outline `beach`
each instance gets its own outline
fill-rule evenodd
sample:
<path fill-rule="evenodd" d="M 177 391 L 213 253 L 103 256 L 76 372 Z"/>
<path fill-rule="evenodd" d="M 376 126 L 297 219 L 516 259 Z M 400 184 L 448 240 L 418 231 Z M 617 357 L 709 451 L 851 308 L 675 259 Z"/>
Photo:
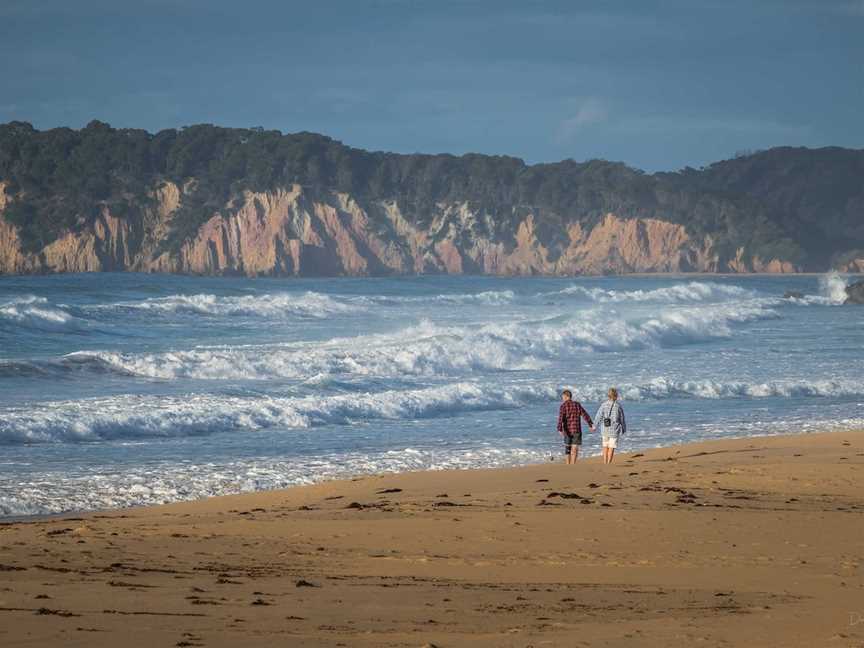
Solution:
<path fill-rule="evenodd" d="M 864 436 L 858 431 L 711 441 L 621 454 L 610 467 L 594 456 L 569 467 L 559 463 L 500 469 L 382 474 L 281 490 L 148 507 L 0 524 L 0 643 L 4 646 L 549 646 L 864 646 L 864 572 L 861 565 L 864 523 Z"/>

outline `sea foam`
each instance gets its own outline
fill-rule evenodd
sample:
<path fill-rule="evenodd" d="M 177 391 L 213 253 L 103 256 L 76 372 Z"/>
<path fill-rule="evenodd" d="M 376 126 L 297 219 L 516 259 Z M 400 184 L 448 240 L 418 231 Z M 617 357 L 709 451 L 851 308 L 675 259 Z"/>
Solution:
<path fill-rule="evenodd" d="M 310 291 L 302 293 L 271 293 L 229 296 L 219 296 L 212 294 L 177 294 L 164 297 L 97 305 L 91 308 L 102 310 L 109 309 L 147 311 L 166 314 L 181 314 L 215 316 L 238 316 L 275 318 L 296 317 L 323 318 L 334 315 L 362 311 L 372 307 L 392 305 L 443 304 L 459 305 L 464 304 L 497 305 L 508 303 L 515 298 L 514 292 L 505 290 L 474 293 L 445 293 L 429 296 L 331 295 Z"/>
<path fill-rule="evenodd" d="M 737 286 L 725 285 L 712 282 L 700 282 L 693 281 L 666 287 L 647 290 L 620 290 L 597 288 L 591 288 L 578 285 L 570 286 L 548 295 L 583 295 L 594 301 L 602 303 L 631 302 L 657 302 L 672 303 L 714 301 L 753 298 L 757 296 L 755 292 Z"/>
<path fill-rule="evenodd" d="M 241 397 L 209 394 L 191 394 L 184 396 L 121 395 L 103 398 L 84 399 L 71 403 L 62 401 L 41 403 L 37 406 L 7 408 L 0 418 L 0 444 L 97 441 L 106 440 L 205 435 L 220 432 L 252 431 L 271 428 L 308 428 L 326 425 L 346 425 L 356 421 L 383 420 L 411 420 L 449 416 L 463 412 L 513 408 L 532 402 L 554 398 L 554 386 L 505 387 L 459 382 L 435 387 L 347 395 L 290 397 L 266 396 Z"/>
<path fill-rule="evenodd" d="M 102 367 L 116 367 L 119 372 L 161 379 L 191 378 L 209 380 L 241 379 L 262 380 L 275 378 L 306 379 L 316 375 L 367 375 L 390 376 L 413 375 L 446 375 L 487 371 L 538 369 L 547 362 L 578 351 L 614 351 L 677 346 L 731 337 L 735 325 L 778 316 L 776 312 L 755 300 L 747 302 L 666 309 L 655 317 L 629 321 L 618 318 L 614 312 L 585 312 L 573 317 L 557 317 L 546 320 L 484 325 L 476 327 L 437 325 L 427 321 L 391 334 L 379 334 L 337 339 L 319 343 L 205 348 L 148 354 L 98 351 L 70 353 L 65 359 L 82 363 L 92 359 Z"/>
<path fill-rule="evenodd" d="M 514 410 L 531 405 L 548 403 L 553 406 L 561 386 L 550 381 L 528 381 L 518 384 L 502 385 L 494 381 L 463 381 L 444 385 L 372 392 L 308 396 L 190 394 L 179 396 L 121 395 L 78 400 L 74 403 L 57 401 L 7 408 L 0 413 L 0 445 L 63 442 L 82 442 L 199 436 L 220 433 L 245 433 L 274 428 L 284 430 L 350 425 L 360 422 L 385 421 L 412 421 L 456 416 L 470 412 Z M 623 402 L 658 401 L 673 399 L 803 398 L 864 396 L 864 381 L 847 379 L 807 381 L 799 380 L 760 382 L 700 380 L 680 381 L 665 377 L 658 377 L 642 382 L 618 385 Z M 599 403 L 605 398 L 605 386 L 596 382 L 568 385 L 584 403 Z"/>
<path fill-rule="evenodd" d="M 517 298 L 513 290 L 496 290 L 494 291 L 485 291 L 474 293 L 443 293 L 435 295 L 413 296 L 377 295 L 352 297 L 355 300 L 364 303 L 378 305 L 389 305 L 393 306 L 404 305 L 433 304 L 466 305 L 474 304 L 491 306 L 508 304 Z"/>
<path fill-rule="evenodd" d="M 121 302 L 97 307 L 148 311 L 169 314 L 173 313 L 214 316 L 287 317 L 292 316 L 322 318 L 331 315 L 359 310 L 360 306 L 343 302 L 324 294 L 308 291 L 304 293 L 288 293 L 230 296 L 218 296 L 211 294 L 179 294 L 133 302 Z"/>
<path fill-rule="evenodd" d="M 55 331 L 81 329 L 87 327 L 87 322 L 72 315 L 61 307 L 50 303 L 46 298 L 30 295 L 19 297 L 0 304 L 0 322 L 19 327 Z"/>
<path fill-rule="evenodd" d="M 129 467 L 124 465 L 121 470 L 101 467 L 98 473 L 87 471 L 74 475 L 52 473 L 31 479 L 23 478 L 7 479 L 0 472 L 0 517 L 34 515 L 164 504 L 172 502 L 287 487 L 364 474 L 376 474 L 405 471 L 486 468 L 519 465 L 549 459 L 546 449 L 503 448 L 491 445 L 472 448 L 442 450 L 436 448 L 420 450 L 409 447 L 393 451 L 360 452 L 341 449 L 338 453 L 296 457 L 289 460 L 265 458 L 203 463 L 166 461 L 156 464 Z"/>
<path fill-rule="evenodd" d="M 820 277 L 820 289 L 822 294 L 830 303 L 843 304 L 847 297 L 846 289 L 848 281 L 837 272 L 831 272 Z"/>

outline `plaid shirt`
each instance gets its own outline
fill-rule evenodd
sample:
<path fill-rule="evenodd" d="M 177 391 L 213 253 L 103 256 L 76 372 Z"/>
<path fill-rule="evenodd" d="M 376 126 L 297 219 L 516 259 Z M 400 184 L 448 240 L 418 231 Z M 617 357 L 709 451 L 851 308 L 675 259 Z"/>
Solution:
<path fill-rule="evenodd" d="M 584 417 L 590 428 L 593 426 L 593 422 L 587 411 L 582 407 L 580 403 L 572 400 L 568 400 L 563 402 L 560 407 L 557 427 L 558 431 L 569 436 L 581 436 L 581 423 L 580 416 Z"/>

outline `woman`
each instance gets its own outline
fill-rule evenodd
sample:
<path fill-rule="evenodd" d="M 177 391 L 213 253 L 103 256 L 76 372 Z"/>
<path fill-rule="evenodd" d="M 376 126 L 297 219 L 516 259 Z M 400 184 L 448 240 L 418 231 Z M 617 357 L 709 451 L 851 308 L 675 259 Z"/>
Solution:
<path fill-rule="evenodd" d="M 620 436 L 626 433 L 626 423 L 623 409 L 618 401 L 618 391 L 614 388 L 610 388 L 607 393 L 608 399 L 600 407 L 595 418 L 601 429 L 604 464 L 612 464 L 614 454 Z"/>

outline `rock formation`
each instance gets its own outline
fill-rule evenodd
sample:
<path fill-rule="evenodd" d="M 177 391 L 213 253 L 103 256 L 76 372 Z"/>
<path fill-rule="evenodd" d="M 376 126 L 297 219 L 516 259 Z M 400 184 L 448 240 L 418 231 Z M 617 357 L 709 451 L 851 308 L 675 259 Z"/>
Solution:
<path fill-rule="evenodd" d="M 847 297 L 843 304 L 864 304 L 864 281 L 858 281 L 847 286 L 845 290 L 846 290 Z"/>
<path fill-rule="evenodd" d="M 496 226 L 490 216 L 463 203 L 439 204 L 426 228 L 413 225 L 394 201 L 360 203 L 347 193 L 310 191 L 298 185 L 267 192 L 248 192 L 202 224 L 195 235 L 174 250 L 164 250 L 163 242 L 182 200 L 183 190 L 172 183 L 164 183 L 150 193 L 140 228 L 104 208 L 87 228 L 65 234 L 36 253 L 24 253 L 14 227 L 0 219 L 0 273 L 121 271 L 162 272 L 213 275 L 277 276 L 356 276 L 423 273 L 518 275 L 553 275 L 688 272 L 795 272 L 789 262 L 744 257 L 741 249 L 729 263 L 723 266 L 709 237 L 693 238 L 683 226 L 650 218 L 622 218 L 610 212 L 590 230 L 575 222 L 553 236 L 538 231 L 536 214 L 527 212 L 511 233 Z"/>

